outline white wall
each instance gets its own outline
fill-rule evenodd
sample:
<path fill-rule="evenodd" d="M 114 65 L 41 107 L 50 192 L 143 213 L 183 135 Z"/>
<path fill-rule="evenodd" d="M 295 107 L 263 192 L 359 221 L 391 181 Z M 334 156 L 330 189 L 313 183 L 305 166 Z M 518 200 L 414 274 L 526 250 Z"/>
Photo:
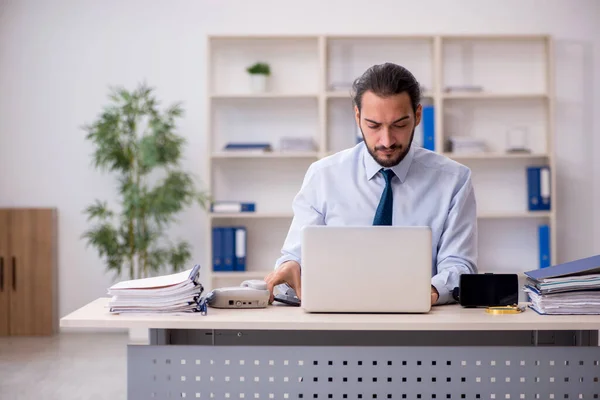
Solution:
<path fill-rule="evenodd" d="M 111 281 L 93 250 L 87 250 L 79 237 L 87 226 L 81 210 L 95 198 L 112 198 L 115 193 L 113 181 L 90 168 L 91 147 L 85 140 L 81 125 L 92 121 L 106 102 L 107 85 L 120 84 L 132 87 L 142 79 L 156 87 L 163 104 L 183 100 L 187 115 L 180 125 L 180 131 L 189 141 L 185 167 L 204 177 L 205 126 L 204 122 L 205 62 L 205 35 L 223 33 L 496 33 L 548 33 L 556 38 L 558 108 L 557 113 L 558 132 L 556 137 L 560 196 L 558 200 L 560 261 L 600 253 L 600 213 L 592 205 L 600 203 L 600 156 L 600 98 L 600 2 L 564 0 L 543 1 L 523 0 L 485 1 L 475 0 L 400 1 L 396 0 L 348 1 L 303 0 L 294 2 L 257 0 L 251 1 L 100 1 L 58 0 L 52 1 L 0 0 L 0 206 L 56 206 L 59 210 L 60 259 L 59 276 L 61 316 L 104 294 Z M 175 232 L 195 245 L 194 258 L 202 261 L 206 218 L 200 210 L 185 212 Z"/>

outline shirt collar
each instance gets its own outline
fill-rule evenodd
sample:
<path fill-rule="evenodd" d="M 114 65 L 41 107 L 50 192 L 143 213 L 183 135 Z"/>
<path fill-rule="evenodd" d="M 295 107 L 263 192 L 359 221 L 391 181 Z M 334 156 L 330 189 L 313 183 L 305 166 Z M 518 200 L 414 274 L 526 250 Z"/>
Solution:
<path fill-rule="evenodd" d="M 411 164 L 414 157 L 414 145 L 411 144 L 409 151 L 405 157 L 400 163 L 395 166 L 391 168 L 402 183 L 405 181 L 409 169 Z M 366 147 L 366 143 L 363 142 L 363 163 L 365 168 L 367 180 L 371 180 L 383 167 L 377 163 L 373 157 L 371 156 Z"/>

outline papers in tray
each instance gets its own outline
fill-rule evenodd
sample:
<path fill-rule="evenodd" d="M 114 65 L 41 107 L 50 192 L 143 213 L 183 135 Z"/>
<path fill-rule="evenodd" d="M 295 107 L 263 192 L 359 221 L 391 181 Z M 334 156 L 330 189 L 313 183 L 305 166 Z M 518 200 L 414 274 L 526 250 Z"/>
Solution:
<path fill-rule="evenodd" d="M 111 286 L 108 290 L 108 294 L 112 296 L 109 305 L 111 313 L 162 313 L 195 312 L 200 311 L 199 304 L 203 290 L 203 286 L 199 281 L 200 266 L 196 264 L 194 268 L 182 272 L 164 276 L 124 281 Z"/>
<path fill-rule="evenodd" d="M 527 272 L 528 280 L 524 290 L 528 295 L 531 301 L 531 308 L 541 314 L 600 314 L 600 255 Z"/>

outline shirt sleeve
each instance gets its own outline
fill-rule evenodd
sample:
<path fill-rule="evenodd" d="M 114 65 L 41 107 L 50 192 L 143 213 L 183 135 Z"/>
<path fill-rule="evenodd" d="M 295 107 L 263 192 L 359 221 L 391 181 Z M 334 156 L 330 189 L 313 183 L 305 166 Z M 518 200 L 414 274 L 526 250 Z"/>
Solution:
<path fill-rule="evenodd" d="M 461 180 L 462 184 L 452 199 L 438 247 L 437 262 L 437 273 L 432 278 L 431 284 L 440 292 L 437 304 L 444 304 L 453 302 L 452 291 L 459 283 L 460 275 L 464 273 L 477 273 L 477 226 L 476 203 L 471 177 L 471 171 L 467 169 L 465 178 Z"/>
<path fill-rule="evenodd" d="M 294 198 L 292 206 L 294 215 L 291 225 L 281 251 L 281 256 L 275 261 L 275 270 L 284 262 L 292 260 L 298 262 L 301 266 L 301 240 L 302 228 L 309 225 L 325 225 L 324 215 L 317 205 L 317 195 L 318 191 L 314 165 L 313 163 L 307 171 L 300 190 Z"/>

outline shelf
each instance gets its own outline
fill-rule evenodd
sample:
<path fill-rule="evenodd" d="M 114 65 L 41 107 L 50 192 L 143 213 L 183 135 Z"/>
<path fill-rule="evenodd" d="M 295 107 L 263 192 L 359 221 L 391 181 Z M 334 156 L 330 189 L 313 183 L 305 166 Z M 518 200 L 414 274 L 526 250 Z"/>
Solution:
<path fill-rule="evenodd" d="M 265 93 L 246 93 L 212 94 L 210 97 L 213 99 L 302 99 L 313 98 L 315 99 L 319 96 L 315 93 L 299 93 L 267 92 Z"/>
<path fill-rule="evenodd" d="M 488 153 L 455 154 L 447 152 L 442 154 L 443 155 L 454 160 L 461 160 L 484 159 L 482 160 L 493 159 L 501 160 L 506 159 L 506 160 L 515 159 L 531 159 L 548 158 L 550 155 L 543 153 L 516 153 L 512 154 L 506 153 L 496 153 L 492 152 Z"/>
<path fill-rule="evenodd" d="M 501 212 L 495 213 L 491 212 L 482 213 L 478 214 L 477 219 L 509 219 L 532 218 L 548 218 L 552 217 L 552 211 L 524 211 L 522 212 Z"/>
<path fill-rule="evenodd" d="M 214 159 L 236 159 L 259 158 L 273 158 L 277 159 L 294 158 L 319 158 L 319 153 L 315 152 L 283 152 L 279 151 L 269 152 L 249 152 L 238 151 L 234 152 L 215 152 L 210 156 Z"/>
<path fill-rule="evenodd" d="M 271 271 L 265 270 L 267 271 L 242 271 L 238 272 L 234 271 L 230 272 L 211 272 L 213 278 L 221 278 L 244 279 L 262 279 Z"/>
<path fill-rule="evenodd" d="M 349 88 L 348 91 L 330 91 L 325 93 L 326 98 L 346 98 L 350 99 L 351 97 L 351 92 Z M 434 94 L 431 92 L 427 91 L 422 93 L 422 98 L 433 98 Z"/>
<path fill-rule="evenodd" d="M 293 218 L 293 213 L 289 212 L 271 213 L 254 213 L 246 212 L 244 213 L 213 213 L 209 214 L 211 219 L 266 219 L 289 218 Z M 527 211 L 519 212 L 499 212 L 498 213 L 490 212 L 478 214 L 478 219 L 503 219 L 526 218 L 548 218 L 552 216 L 552 212 L 546 211 L 531 212 Z"/>
<path fill-rule="evenodd" d="M 535 265 L 538 257 L 538 225 L 549 224 L 551 256 L 555 260 L 557 251 L 557 212 L 554 200 L 552 211 L 528 211 L 526 202 L 528 189 L 526 167 L 547 164 L 551 169 L 551 184 L 556 178 L 554 103 L 553 46 L 547 35 L 394 35 L 326 34 L 290 36 L 268 35 L 211 36 L 208 51 L 207 120 L 209 189 L 216 199 L 249 199 L 261 206 L 254 213 L 208 213 L 208 226 L 247 226 L 249 272 L 211 272 L 216 285 L 226 284 L 225 280 L 263 279 L 283 244 L 294 216 L 291 206 L 311 163 L 354 146 L 361 133 L 355 122 L 351 83 L 371 66 L 386 61 L 398 63 L 409 69 L 422 85 L 422 105 L 433 105 L 436 153 L 472 168 L 472 180 L 478 203 L 477 219 L 482 227 L 480 236 L 482 264 L 501 270 L 512 265 Z M 256 93 L 245 68 L 258 60 L 267 61 L 274 72 L 268 81 L 268 92 Z M 454 136 L 478 139 L 486 144 L 484 153 L 444 152 L 446 139 Z M 225 151 L 226 143 L 249 141 L 272 143 L 272 152 Z M 280 139 L 310 135 L 314 145 L 307 151 L 281 151 Z M 532 153 L 506 153 L 508 143 L 525 143 Z M 556 185 L 551 185 L 551 198 L 557 200 Z M 521 131 L 527 134 L 522 141 L 516 140 Z M 481 91 L 468 91 L 469 87 L 480 86 Z M 423 135 L 422 124 L 414 135 Z M 209 233 L 206 246 L 212 245 Z"/>
<path fill-rule="evenodd" d="M 516 99 L 543 99 L 547 98 L 547 95 L 543 93 L 500 93 L 478 92 L 457 92 L 453 93 L 443 93 L 442 96 L 443 99 L 463 99 L 467 100 L 474 99 L 487 99 L 491 100 Z"/>
<path fill-rule="evenodd" d="M 249 212 L 242 212 L 240 213 L 210 213 L 209 215 L 211 219 L 233 219 L 231 218 L 240 219 L 268 219 L 289 218 L 293 218 L 293 212 L 277 212 L 271 213 Z"/>

